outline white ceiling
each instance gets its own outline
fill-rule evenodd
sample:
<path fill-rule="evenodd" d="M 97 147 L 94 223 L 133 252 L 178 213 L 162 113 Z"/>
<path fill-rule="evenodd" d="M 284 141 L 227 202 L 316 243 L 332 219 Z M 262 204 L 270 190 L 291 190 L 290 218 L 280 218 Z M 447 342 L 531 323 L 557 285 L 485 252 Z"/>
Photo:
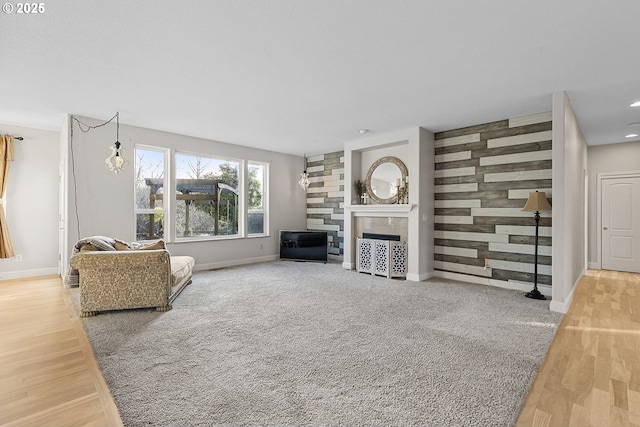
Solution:
<path fill-rule="evenodd" d="M 43 14 L 0 13 L 0 98 L 0 122 L 59 131 L 67 113 L 107 120 L 118 110 L 122 123 L 294 154 L 316 154 L 341 150 L 345 141 L 363 138 L 357 130 L 364 128 L 380 133 L 418 126 L 437 132 L 551 109 L 551 93 L 566 90 L 589 145 L 640 140 L 623 136 L 640 127 L 628 124 L 640 121 L 640 108 L 630 109 L 629 104 L 640 99 L 640 1 L 636 0 L 348 0 L 227 0 L 223 1 L 115 0 L 105 1 L 69 0 L 44 2 Z"/>

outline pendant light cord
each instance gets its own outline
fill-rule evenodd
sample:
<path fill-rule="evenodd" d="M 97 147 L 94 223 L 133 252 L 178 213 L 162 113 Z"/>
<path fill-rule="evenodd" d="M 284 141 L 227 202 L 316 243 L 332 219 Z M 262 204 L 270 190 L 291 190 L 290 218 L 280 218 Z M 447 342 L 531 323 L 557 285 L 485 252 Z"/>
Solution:
<path fill-rule="evenodd" d="M 77 184 L 75 168 L 75 162 L 73 146 L 73 142 L 74 122 L 78 124 L 78 128 L 84 133 L 87 133 L 91 130 L 102 127 L 110 123 L 116 118 L 117 132 L 117 136 L 116 141 L 119 141 L 119 112 L 116 112 L 114 116 L 108 120 L 98 125 L 89 125 L 79 120 L 76 116 L 70 115 L 70 120 L 69 124 L 70 130 L 70 136 L 69 140 L 71 160 L 71 165 L 73 178 L 74 200 L 74 205 L 77 229 L 77 239 L 80 240 L 80 225 L 78 207 L 78 199 Z"/>
<path fill-rule="evenodd" d="M 117 130 L 117 141 L 119 138 L 119 112 L 116 112 L 114 116 L 108 120 L 98 125 L 89 125 L 81 121 L 72 114 L 71 119 L 77 123 L 80 130 L 84 133 L 86 133 L 93 129 L 99 128 L 104 126 L 110 123 L 116 118 Z"/>

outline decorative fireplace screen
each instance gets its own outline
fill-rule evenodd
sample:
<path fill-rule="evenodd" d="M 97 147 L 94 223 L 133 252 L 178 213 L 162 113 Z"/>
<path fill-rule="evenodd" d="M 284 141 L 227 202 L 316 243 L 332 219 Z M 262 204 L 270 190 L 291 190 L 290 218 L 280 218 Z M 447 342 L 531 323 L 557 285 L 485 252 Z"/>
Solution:
<path fill-rule="evenodd" d="M 356 266 L 358 272 L 364 272 L 389 278 L 396 277 L 406 277 L 407 265 L 407 244 L 395 241 L 364 238 L 357 238 L 357 259 Z"/>

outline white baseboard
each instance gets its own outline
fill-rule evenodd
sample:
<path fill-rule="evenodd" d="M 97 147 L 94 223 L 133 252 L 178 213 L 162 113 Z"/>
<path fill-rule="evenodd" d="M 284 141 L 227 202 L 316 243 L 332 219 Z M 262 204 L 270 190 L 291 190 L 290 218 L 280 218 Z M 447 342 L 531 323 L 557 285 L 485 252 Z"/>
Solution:
<path fill-rule="evenodd" d="M 427 280 L 435 276 L 433 271 L 430 272 L 417 274 L 413 273 L 407 273 L 406 280 L 409 281 L 419 282 Z"/>
<path fill-rule="evenodd" d="M 567 303 L 561 303 L 552 300 L 550 304 L 550 310 L 552 311 L 561 313 L 566 314 L 568 310 L 569 305 L 573 298 L 573 293 L 572 291 L 570 301 Z"/>
<path fill-rule="evenodd" d="M 584 276 L 585 271 L 583 270 L 574 284 L 569 294 L 564 302 L 552 301 L 550 305 L 550 310 L 561 313 L 566 314 L 570 305 L 574 299 L 575 291 L 579 282 Z"/>
<path fill-rule="evenodd" d="M 533 285 L 526 283 L 505 281 L 475 276 L 436 270 L 433 277 L 437 277 L 466 282 L 508 289 L 517 290 L 525 292 L 529 292 L 533 287 Z M 544 296 L 552 296 L 551 286 L 547 285 L 542 285 L 538 284 L 538 289 Z"/>
<path fill-rule="evenodd" d="M 49 268 L 26 270 L 17 271 L 9 272 L 4 272 L 0 273 L 0 280 L 8 280 L 35 277 L 53 275 L 59 275 L 58 267 Z"/>
<path fill-rule="evenodd" d="M 348 270 L 352 270 L 356 268 L 355 267 L 354 263 L 347 262 L 343 262 L 342 265 L 343 268 Z"/>
<path fill-rule="evenodd" d="M 196 264 L 193 269 L 193 271 L 202 271 L 222 268 L 227 267 L 236 266 L 278 260 L 280 255 L 269 255 L 265 256 L 235 260 L 225 261 L 212 263 L 200 264 Z"/>

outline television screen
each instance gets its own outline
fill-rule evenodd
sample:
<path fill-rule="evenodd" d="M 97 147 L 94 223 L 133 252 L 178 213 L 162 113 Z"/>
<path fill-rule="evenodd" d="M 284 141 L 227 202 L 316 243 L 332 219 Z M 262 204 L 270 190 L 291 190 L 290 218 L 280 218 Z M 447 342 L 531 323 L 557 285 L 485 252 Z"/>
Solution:
<path fill-rule="evenodd" d="M 319 231 L 280 231 L 280 258 L 285 259 L 303 261 L 316 261 L 327 262 L 327 249 L 328 243 L 327 232 Z"/>

